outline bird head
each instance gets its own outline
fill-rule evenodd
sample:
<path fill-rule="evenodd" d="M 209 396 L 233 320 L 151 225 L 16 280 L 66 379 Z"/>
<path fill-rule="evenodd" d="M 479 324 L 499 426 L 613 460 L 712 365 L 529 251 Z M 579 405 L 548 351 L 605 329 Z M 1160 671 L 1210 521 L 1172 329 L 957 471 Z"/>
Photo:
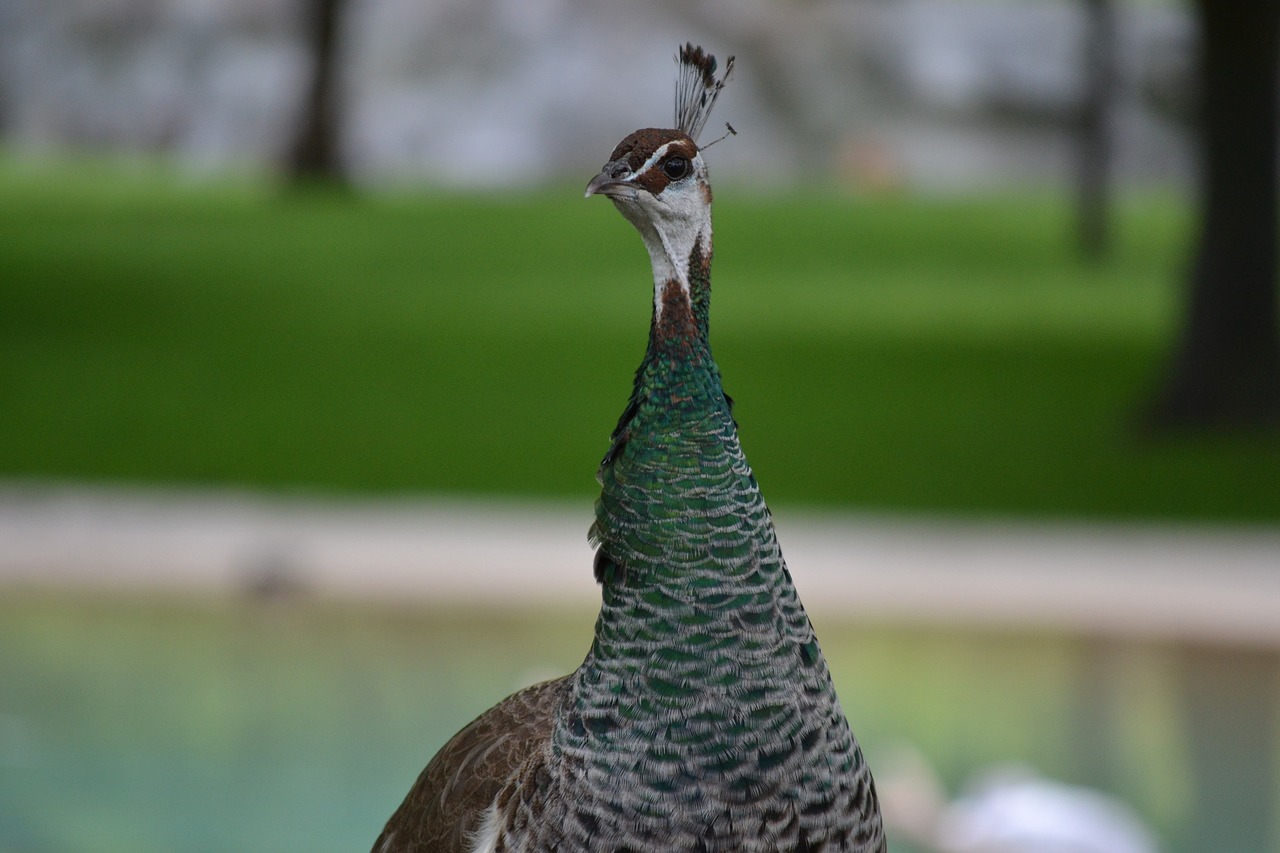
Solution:
<path fill-rule="evenodd" d="M 715 57 L 688 43 L 677 54 L 679 69 L 675 100 L 676 128 L 644 128 L 627 135 L 615 148 L 601 171 L 587 184 L 585 196 L 605 195 L 639 231 L 650 253 L 656 280 L 684 279 L 691 251 L 700 250 L 709 258 L 711 191 L 707 169 L 696 140 L 733 68 L 733 57 L 726 62 L 724 75 L 717 78 Z"/>
<path fill-rule="evenodd" d="M 669 235 L 701 225 L 709 216 L 711 193 L 706 166 L 696 143 L 684 130 L 677 129 L 644 128 L 631 133 L 616 146 L 602 170 L 587 185 L 585 195 L 603 195 L 609 197 L 622 214 L 645 234 L 652 226 Z"/>

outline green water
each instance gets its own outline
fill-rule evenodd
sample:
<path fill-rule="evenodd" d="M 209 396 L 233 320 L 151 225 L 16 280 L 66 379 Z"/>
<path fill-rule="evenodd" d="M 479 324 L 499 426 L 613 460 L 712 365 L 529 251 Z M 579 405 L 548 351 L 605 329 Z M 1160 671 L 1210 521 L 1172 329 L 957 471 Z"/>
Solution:
<path fill-rule="evenodd" d="M 398 608 L 302 602 L 172 601 L 13 593 L 0 595 L 0 852 L 319 851 L 366 850 L 433 750 L 468 720 L 519 685 L 566 671 L 579 663 L 589 643 L 593 614 L 584 610 L 529 613 Z M 1019 760 L 1066 781 L 1097 781 L 1099 753 L 1108 757 L 1107 783 L 1164 832 L 1176 831 L 1187 792 L 1166 660 L 1156 650 L 1133 649 L 1119 658 L 1123 687 L 1111 713 L 1119 743 L 1084 750 L 1098 714 L 1090 707 L 1081 647 L 1062 638 L 966 635 L 854 626 L 815 618 L 848 714 L 875 768 L 888 761 L 896 745 L 908 740 L 924 750 L 952 788 L 975 769 L 1003 760 Z"/>

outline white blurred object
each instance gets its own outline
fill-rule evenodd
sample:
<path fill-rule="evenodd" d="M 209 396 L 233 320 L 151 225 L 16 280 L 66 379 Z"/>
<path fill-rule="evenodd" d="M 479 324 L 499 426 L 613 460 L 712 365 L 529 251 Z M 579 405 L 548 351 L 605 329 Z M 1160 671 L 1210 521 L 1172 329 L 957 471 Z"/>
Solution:
<path fill-rule="evenodd" d="M 887 764 L 878 782 L 884 816 L 889 832 L 925 849 L 939 853 L 1156 853 L 1159 849 L 1153 834 L 1125 804 L 1103 793 L 1043 778 L 1028 768 L 1012 766 L 995 768 L 980 775 L 964 795 L 949 803 L 934 769 L 913 749 L 905 749 Z"/>

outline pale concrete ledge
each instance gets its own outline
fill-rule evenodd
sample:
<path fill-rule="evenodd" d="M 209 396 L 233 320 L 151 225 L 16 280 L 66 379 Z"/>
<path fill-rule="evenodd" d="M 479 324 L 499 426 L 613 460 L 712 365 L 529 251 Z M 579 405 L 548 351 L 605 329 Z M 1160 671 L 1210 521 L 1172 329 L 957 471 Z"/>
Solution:
<path fill-rule="evenodd" d="M 591 504 L 556 505 L 439 500 L 366 502 L 275 498 L 225 492 L 159 491 L 0 483 L 0 585 L 236 593 L 249 590 L 382 600 L 508 605 L 598 602 L 586 532 L 591 519 Z M 800 515 L 779 511 L 779 534 L 800 594 L 811 612 L 893 623 L 1052 630 L 1111 636 L 1280 646 L 1280 529 L 1260 530 L 907 520 L 851 515 Z"/>

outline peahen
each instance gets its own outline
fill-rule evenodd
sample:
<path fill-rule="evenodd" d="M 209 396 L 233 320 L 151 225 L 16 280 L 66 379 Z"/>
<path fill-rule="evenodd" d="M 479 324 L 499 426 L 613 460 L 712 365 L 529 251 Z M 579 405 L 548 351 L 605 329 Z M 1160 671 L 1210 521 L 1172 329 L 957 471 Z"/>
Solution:
<path fill-rule="evenodd" d="M 648 347 L 598 473 L 602 488 L 590 534 L 603 601 L 590 651 L 573 674 L 524 689 L 499 703 L 454 736 L 428 764 L 373 846 L 374 853 L 545 853 L 651 851 L 762 853 L 870 853 L 887 849 L 873 779 L 838 701 L 823 655 L 782 558 L 769 511 L 739 444 L 737 429 L 708 341 L 713 196 L 697 138 L 730 72 L 717 79 L 715 58 L 690 44 L 679 50 L 675 129 L 640 129 L 621 140 L 585 194 L 606 196 L 638 230 L 650 255 L 655 289 Z"/>

